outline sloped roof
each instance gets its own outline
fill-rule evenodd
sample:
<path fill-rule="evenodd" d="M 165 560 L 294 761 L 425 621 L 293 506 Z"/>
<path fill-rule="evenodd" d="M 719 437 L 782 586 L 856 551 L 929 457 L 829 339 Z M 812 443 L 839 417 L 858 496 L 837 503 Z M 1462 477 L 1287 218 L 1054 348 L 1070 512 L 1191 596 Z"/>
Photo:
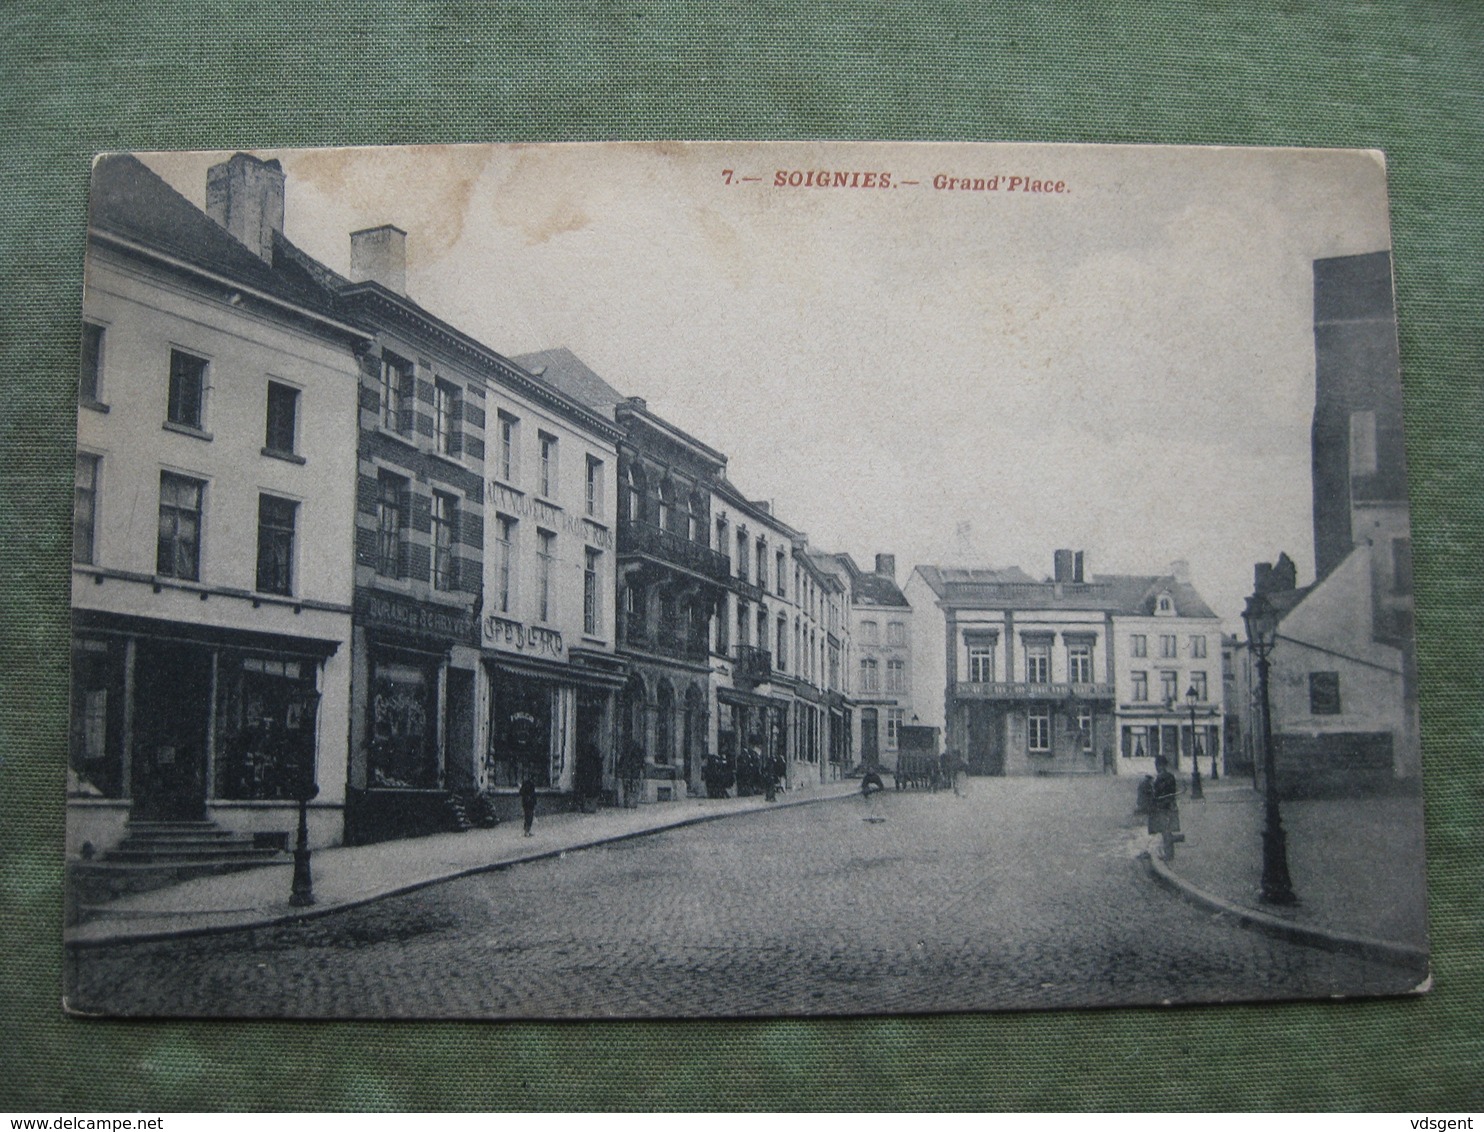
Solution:
<path fill-rule="evenodd" d="M 852 578 L 852 602 L 856 604 L 905 607 L 909 605 L 908 600 L 893 579 L 883 575 L 861 571 Z"/>
<path fill-rule="evenodd" d="M 1112 612 L 1130 615 L 1154 615 L 1159 594 L 1170 593 L 1177 616 L 1198 618 L 1213 618 L 1217 615 L 1211 610 L 1191 584 L 1179 581 L 1172 575 L 1098 575 L 1093 578 L 1094 584 L 1108 586 L 1112 592 L 1113 603 Z"/>
<path fill-rule="evenodd" d="M 615 406 L 627 399 L 566 347 L 558 347 L 517 356 L 511 359 L 540 380 L 610 420 L 616 419 Z"/>
<path fill-rule="evenodd" d="M 89 203 L 90 226 L 95 230 L 147 248 L 203 270 L 331 318 L 345 320 L 345 312 L 332 290 L 307 264 L 315 262 L 292 245 L 281 233 L 274 233 L 274 261 L 270 266 L 133 156 L 116 154 L 103 156 L 94 164 Z"/>
<path fill-rule="evenodd" d="M 970 606 L 980 604 L 1030 609 L 1097 611 L 1128 615 L 1153 615 L 1159 594 L 1169 592 L 1180 617 L 1215 618 L 1214 613 L 1189 583 L 1177 581 L 1173 575 L 1098 575 L 1085 582 L 1038 581 L 1016 566 L 1002 569 L 920 566 L 916 567 L 937 596 L 950 604 Z"/>

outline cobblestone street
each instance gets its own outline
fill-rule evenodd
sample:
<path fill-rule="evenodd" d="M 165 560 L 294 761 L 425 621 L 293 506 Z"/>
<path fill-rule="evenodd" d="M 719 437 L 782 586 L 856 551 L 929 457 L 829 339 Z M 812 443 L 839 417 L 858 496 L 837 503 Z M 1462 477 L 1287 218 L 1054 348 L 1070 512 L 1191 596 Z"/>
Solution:
<path fill-rule="evenodd" d="M 973 779 L 967 796 L 896 792 L 721 820 L 447 883 L 299 925 L 72 952 L 72 1008 L 130 1015 L 445 1017 L 735 1016 L 798 1013 L 853 1014 L 1060 1007 L 1397 993 L 1418 981 L 1400 968 L 1269 938 L 1189 905 L 1151 880 L 1135 854 L 1145 839 L 1133 816 L 1131 779 Z"/>

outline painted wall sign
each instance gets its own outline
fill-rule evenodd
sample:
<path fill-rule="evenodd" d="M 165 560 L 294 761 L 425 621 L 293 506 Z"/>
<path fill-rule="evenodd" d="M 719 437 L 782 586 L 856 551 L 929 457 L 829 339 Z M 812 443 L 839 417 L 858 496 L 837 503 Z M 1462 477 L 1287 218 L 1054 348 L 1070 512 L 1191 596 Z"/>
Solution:
<path fill-rule="evenodd" d="M 543 501 L 516 492 L 491 480 L 489 487 L 489 497 L 497 511 L 531 520 L 550 529 L 562 531 L 601 549 L 610 550 L 614 547 L 613 532 L 584 517 L 568 513 Z"/>
<path fill-rule="evenodd" d="M 491 614 L 486 617 L 483 624 L 483 641 L 489 645 L 509 647 L 521 651 L 544 654 L 559 658 L 563 657 L 564 645 L 562 635 L 559 631 L 540 626 L 527 625 L 509 618 Z"/>
<path fill-rule="evenodd" d="M 430 605 L 391 595 L 367 590 L 357 590 L 355 597 L 355 617 L 369 627 L 389 629 L 444 639 L 472 642 L 476 634 L 470 611 Z"/>

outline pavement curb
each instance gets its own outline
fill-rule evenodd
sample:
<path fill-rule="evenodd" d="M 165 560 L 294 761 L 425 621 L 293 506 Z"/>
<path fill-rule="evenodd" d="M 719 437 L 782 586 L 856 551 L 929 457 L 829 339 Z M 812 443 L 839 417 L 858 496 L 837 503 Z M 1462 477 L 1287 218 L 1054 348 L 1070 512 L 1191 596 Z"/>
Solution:
<path fill-rule="evenodd" d="M 1242 925 L 1276 937 L 1311 946 L 1358 955 L 1365 958 L 1428 971 L 1431 951 L 1425 947 L 1355 935 L 1292 922 L 1259 910 L 1240 905 L 1202 889 L 1177 874 L 1154 853 L 1146 850 L 1139 854 L 1154 879 L 1172 889 L 1191 903 L 1230 916 Z"/>
<path fill-rule="evenodd" d="M 143 943 L 221 934 L 303 923 L 398 896 L 409 894 L 431 886 L 484 873 L 504 870 L 518 865 L 557 858 L 567 854 L 708 822 L 857 797 L 859 792 L 853 791 L 797 798 L 781 798 L 774 802 L 747 808 L 687 815 L 657 825 L 589 839 L 558 847 L 507 857 L 402 885 L 386 891 L 322 906 L 277 913 L 256 919 L 225 924 L 199 924 L 137 933 L 123 932 L 89 938 L 69 938 L 64 932 L 63 947 L 70 949 L 84 949 L 128 943 Z"/>

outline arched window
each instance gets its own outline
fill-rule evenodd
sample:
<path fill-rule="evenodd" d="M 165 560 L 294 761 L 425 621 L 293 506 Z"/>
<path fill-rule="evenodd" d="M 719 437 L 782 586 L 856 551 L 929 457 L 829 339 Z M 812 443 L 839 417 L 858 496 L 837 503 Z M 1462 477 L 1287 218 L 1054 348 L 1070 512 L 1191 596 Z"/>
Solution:
<path fill-rule="evenodd" d="M 658 524 L 662 529 L 672 530 L 674 522 L 674 489 L 673 484 L 668 477 L 659 481 L 658 492 Z"/>

